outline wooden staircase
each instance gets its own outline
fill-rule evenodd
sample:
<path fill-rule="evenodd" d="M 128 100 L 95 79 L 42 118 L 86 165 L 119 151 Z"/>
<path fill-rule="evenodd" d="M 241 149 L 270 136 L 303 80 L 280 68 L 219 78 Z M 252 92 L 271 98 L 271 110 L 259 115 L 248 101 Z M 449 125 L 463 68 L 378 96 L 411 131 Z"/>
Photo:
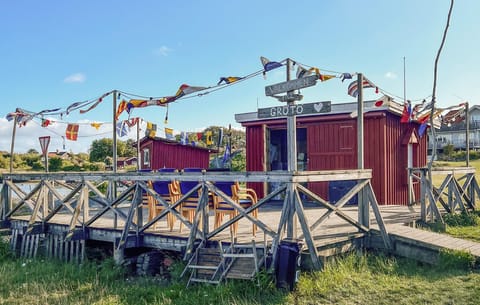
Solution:
<path fill-rule="evenodd" d="M 190 271 L 190 277 L 187 283 L 187 287 L 192 283 L 197 282 L 211 284 L 218 284 L 224 279 L 230 279 L 253 280 L 261 267 L 265 262 L 265 254 L 259 255 L 255 243 L 239 245 L 240 244 L 232 244 L 224 250 L 220 241 L 217 247 L 206 247 L 204 243 L 200 244 L 199 246 L 183 271 L 182 276 L 188 271 Z"/>

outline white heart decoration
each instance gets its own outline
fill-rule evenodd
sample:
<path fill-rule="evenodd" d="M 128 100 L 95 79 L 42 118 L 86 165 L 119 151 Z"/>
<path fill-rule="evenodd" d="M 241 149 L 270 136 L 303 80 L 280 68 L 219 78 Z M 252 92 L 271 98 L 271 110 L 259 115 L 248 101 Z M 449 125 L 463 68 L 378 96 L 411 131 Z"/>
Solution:
<path fill-rule="evenodd" d="M 314 104 L 314 108 L 316 112 L 320 112 L 321 111 L 323 107 L 323 103 L 316 103 L 318 104 Z"/>

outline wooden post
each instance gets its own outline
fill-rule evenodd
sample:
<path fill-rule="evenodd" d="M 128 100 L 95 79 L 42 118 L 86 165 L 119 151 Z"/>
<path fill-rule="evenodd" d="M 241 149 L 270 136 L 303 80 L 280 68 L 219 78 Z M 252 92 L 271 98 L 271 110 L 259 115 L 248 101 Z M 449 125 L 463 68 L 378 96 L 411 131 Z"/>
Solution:
<path fill-rule="evenodd" d="M 358 112 L 357 121 L 357 159 L 358 169 L 364 169 L 364 116 L 363 93 L 363 74 L 358 72 L 357 87 L 358 92 L 357 99 L 357 114 Z M 358 222 L 365 227 L 369 228 L 370 219 L 369 218 L 369 203 L 364 188 L 358 193 Z"/>
<path fill-rule="evenodd" d="M 116 117 L 117 99 L 117 92 L 115 89 L 113 92 L 113 145 L 112 149 L 113 153 L 113 163 L 112 165 L 113 173 L 117 173 L 117 138 L 116 127 L 117 121 Z"/>
<path fill-rule="evenodd" d="M 364 169 L 364 120 L 363 89 L 363 77 L 362 73 L 358 73 L 357 86 L 358 93 L 357 98 L 357 114 L 358 112 L 357 119 L 357 159 L 358 169 Z"/>
<path fill-rule="evenodd" d="M 140 141 L 140 118 L 137 118 L 136 125 L 136 129 L 137 147 L 137 171 L 141 170 L 140 169 L 140 144 L 139 139 Z"/>
<path fill-rule="evenodd" d="M 293 112 L 287 116 L 287 130 L 288 170 L 291 174 L 297 171 L 297 152 L 296 129 L 296 117 Z M 294 197 L 295 187 L 290 181 L 287 185 L 287 195 L 289 199 L 288 201 L 290 212 L 288 217 L 287 226 L 287 238 L 292 239 L 296 238 L 295 213 Z M 291 61 L 288 57 L 287 62 L 286 75 L 288 82 L 291 78 L 290 73 L 290 69 Z M 289 109 L 293 108 L 295 104 L 295 99 L 288 99 L 287 105 Z M 288 91 L 287 96 L 293 94 L 293 91 Z"/>
<path fill-rule="evenodd" d="M 470 123 L 469 108 L 469 104 L 467 101 L 465 104 L 465 111 L 466 129 L 466 167 L 467 167 L 471 166 L 469 164 L 470 152 L 469 154 L 470 148 L 469 141 L 470 129 L 469 127 Z"/>
<path fill-rule="evenodd" d="M 10 173 L 13 173 L 13 159 L 14 147 L 16 132 L 16 128 L 18 121 L 17 114 L 16 116 L 15 114 L 14 119 L 13 127 L 11 144 L 10 157 Z"/>

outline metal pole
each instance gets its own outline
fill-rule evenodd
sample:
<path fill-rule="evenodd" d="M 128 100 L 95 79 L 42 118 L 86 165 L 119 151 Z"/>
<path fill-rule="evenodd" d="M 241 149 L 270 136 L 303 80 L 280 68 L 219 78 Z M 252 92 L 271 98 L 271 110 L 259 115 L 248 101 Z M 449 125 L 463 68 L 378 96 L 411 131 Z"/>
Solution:
<path fill-rule="evenodd" d="M 358 169 L 364 169 L 364 117 L 363 112 L 364 114 L 363 97 L 363 77 L 362 73 L 358 73 L 357 86 L 358 91 L 357 102 L 357 111 L 358 115 L 357 118 L 357 155 Z"/>
<path fill-rule="evenodd" d="M 466 129 L 466 167 L 469 167 L 470 149 L 469 141 L 470 129 L 470 121 L 469 108 L 469 104 L 467 101 L 465 104 L 465 111 Z"/>
<path fill-rule="evenodd" d="M 13 127 L 11 144 L 10 157 L 10 173 L 13 173 L 13 160 L 14 146 L 16 134 L 16 130 L 17 122 L 18 122 L 17 115 L 15 115 L 14 120 Z"/>
<path fill-rule="evenodd" d="M 113 154 L 113 163 L 112 165 L 113 173 L 117 173 L 117 140 L 116 127 L 117 121 L 116 117 L 117 99 L 117 92 L 115 89 L 113 92 L 113 150 L 112 148 Z"/>

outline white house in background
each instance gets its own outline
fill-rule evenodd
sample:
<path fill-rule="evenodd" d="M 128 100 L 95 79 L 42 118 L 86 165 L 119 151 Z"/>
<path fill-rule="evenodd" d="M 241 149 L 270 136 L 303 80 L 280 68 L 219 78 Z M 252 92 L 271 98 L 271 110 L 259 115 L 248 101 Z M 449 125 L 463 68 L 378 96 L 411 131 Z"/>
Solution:
<path fill-rule="evenodd" d="M 465 150 L 466 146 L 466 121 L 464 120 L 465 116 L 459 116 L 454 123 L 447 125 L 442 125 L 440 129 L 435 129 L 435 136 L 437 140 L 437 149 L 442 151 L 444 146 L 452 144 L 455 150 Z M 480 105 L 474 105 L 469 108 L 470 123 L 469 126 L 469 143 L 470 149 L 475 150 L 480 149 Z M 431 150 L 433 146 L 433 142 L 431 138 L 429 138 L 429 150 Z M 446 115 L 455 115 L 456 110 Z"/>

